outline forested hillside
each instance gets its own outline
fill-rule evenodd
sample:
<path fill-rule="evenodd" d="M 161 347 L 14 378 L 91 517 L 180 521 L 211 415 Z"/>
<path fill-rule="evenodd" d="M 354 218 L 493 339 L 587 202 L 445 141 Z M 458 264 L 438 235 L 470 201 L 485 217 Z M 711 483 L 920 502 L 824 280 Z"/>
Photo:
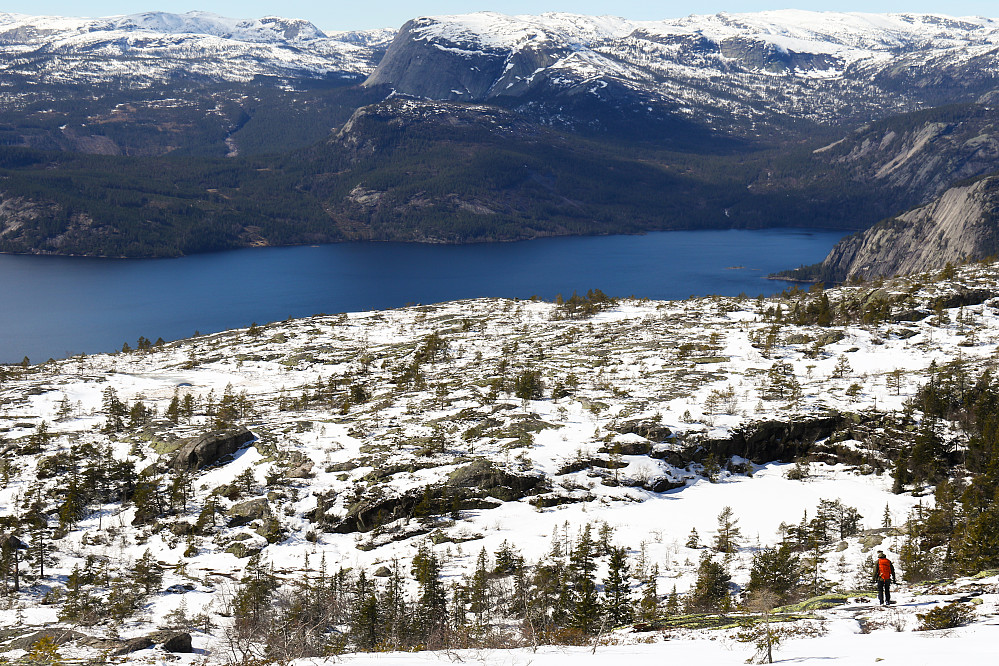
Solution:
<path fill-rule="evenodd" d="M 0 51 L 7 57 L 0 106 L 0 252 L 137 257 L 170 256 L 237 247 L 328 242 L 350 239 L 456 243 L 524 239 L 567 234 L 639 233 L 647 230 L 786 226 L 861 229 L 932 199 L 959 180 L 996 171 L 999 155 L 993 133 L 996 77 L 995 21 L 912 14 L 875 15 L 782 11 L 639 22 L 564 14 L 512 17 L 494 13 L 414 19 L 401 29 L 327 35 L 306 21 L 277 18 L 235 20 L 200 12 L 83 19 L 0 14 Z"/>

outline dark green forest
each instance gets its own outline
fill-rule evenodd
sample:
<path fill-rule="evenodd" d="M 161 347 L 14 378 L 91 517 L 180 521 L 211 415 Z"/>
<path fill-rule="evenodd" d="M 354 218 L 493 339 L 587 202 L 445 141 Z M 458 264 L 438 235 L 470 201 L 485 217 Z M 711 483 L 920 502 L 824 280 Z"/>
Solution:
<path fill-rule="evenodd" d="M 19 113 L 0 111 L 0 195 L 8 204 L 0 235 L 0 251 L 126 257 L 163 257 L 240 247 L 373 240 L 459 243 L 516 240 L 556 235 L 631 233 L 675 229 L 796 227 L 862 229 L 924 201 L 926 190 L 872 177 L 881 157 L 856 158 L 856 151 L 884 134 L 910 132 L 929 123 L 963 128 L 951 143 L 961 146 L 965 136 L 989 131 L 995 114 L 979 105 L 956 105 L 885 119 L 851 132 L 830 128 L 752 139 L 706 142 L 701 150 L 672 137 L 684 128 L 665 121 L 642 136 L 572 132 L 537 123 L 519 111 L 496 107 L 384 97 L 387 92 L 338 81 L 303 84 L 291 91 L 269 84 L 191 90 L 191 101 L 162 101 L 163 91 L 135 92 L 105 91 L 76 108 L 40 98 Z M 994 168 L 986 159 L 943 155 L 976 175 Z"/>
<path fill-rule="evenodd" d="M 871 224 L 888 212 L 891 201 L 869 187 L 844 188 L 806 149 L 776 152 L 772 149 L 728 155 L 698 155 L 582 138 L 518 121 L 499 132 L 477 117 L 452 126 L 446 114 L 400 122 L 396 108 L 383 108 L 354 122 L 349 136 L 325 138 L 306 147 L 282 153 L 224 158 L 177 151 L 158 156 L 101 155 L 0 147 L 0 190 L 4 199 L 29 208 L 28 222 L 0 235 L 0 251 L 134 257 L 172 256 L 253 245 L 282 245 L 358 240 L 469 242 L 524 239 L 551 235 L 629 233 L 668 229 L 792 226 L 851 228 Z M 815 172 L 813 177 L 792 187 L 749 187 L 779 159 L 784 170 Z M 356 193 L 375 195 L 366 201 Z"/>

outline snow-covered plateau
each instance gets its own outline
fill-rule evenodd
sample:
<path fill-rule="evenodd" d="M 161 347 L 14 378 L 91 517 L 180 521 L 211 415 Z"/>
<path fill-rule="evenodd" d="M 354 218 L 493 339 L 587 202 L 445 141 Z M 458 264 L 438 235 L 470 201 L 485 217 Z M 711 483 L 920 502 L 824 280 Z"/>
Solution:
<path fill-rule="evenodd" d="M 651 22 L 560 13 L 510 16 L 494 12 L 415 18 L 396 32 L 390 29 L 326 34 L 305 20 L 274 17 L 238 20 L 203 12 L 176 14 L 159 12 L 91 19 L 0 14 L 0 89 L 9 103 L 32 98 L 39 85 L 98 85 L 137 90 L 173 80 L 249 82 L 258 77 L 365 80 L 369 86 L 382 84 L 394 93 L 434 99 L 510 101 L 541 104 L 553 122 L 574 93 L 585 90 L 604 103 L 650 109 L 648 113 L 690 116 L 723 126 L 792 119 L 826 123 L 864 120 L 939 104 L 976 100 L 994 88 L 999 30 L 997 19 L 926 14 L 873 14 L 784 10 L 742 14 L 695 15 Z M 550 96 L 570 96 L 555 104 Z"/>
<path fill-rule="evenodd" d="M 948 482 L 910 475 L 895 454 L 927 432 L 931 419 L 919 411 L 925 386 L 987 378 L 999 345 L 999 265 L 976 264 L 932 274 L 761 298 L 708 297 L 672 302 L 606 299 L 599 291 L 558 303 L 485 299 L 290 320 L 172 342 L 142 340 L 120 352 L 5 368 L 0 390 L 0 527 L 7 536 L 0 641 L 7 659 L 206 663 L 339 659 L 361 665 L 448 662 L 560 665 L 626 659 L 638 665 L 676 659 L 738 664 L 754 655 L 761 625 L 752 572 L 773 548 L 794 563 L 794 599 L 766 616 L 780 622 L 775 658 L 802 663 L 935 663 L 954 655 L 984 664 L 998 637 L 999 576 L 988 568 L 955 572 L 941 546 L 919 555 L 912 527 L 929 512 L 943 515 L 947 483 L 967 476 L 960 459 L 971 444 L 962 419 L 934 421 L 939 461 L 953 464 Z M 874 552 L 886 550 L 899 570 L 894 606 L 879 607 L 870 586 Z M 711 565 L 726 573 L 718 597 L 701 608 L 702 581 Z M 408 643 L 385 629 L 391 625 L 424 632 L 428 622 L 440 630 Z M 958 614 L 951 624 L 930 624 L 933 610 Z M 618 617 L 612 590 L 636 609 Z M 588 588 L 595 604 L 592 618 L 582 616 Z"/>
<path fill-rule="evenodd" d="M 97 84 L 128 77 L 133 85 L 199 75 L 220 80 L 248 81 L 259 75 L 313 77 L 366 75 L 376 63 L 374 54 L 392 37 L 392 31 L 378 30 L 327 35 L 306 20 L 275 17 L 244 20 L 230 19 L 206 12 L 179 14 L 157 12 L 89 19 L 0 13 L 0 77 L 10 80 L 34 75 L 37 83 Z"/>
<path fill-rule="evenodd" d="M 493 12 L 417 18 L 404 25 L 367 83 L 391 85 L 396 92 L 437 99 L 474 100 L 538 99 L 540 104 L 551 104 L 549 96 L 572 95 L 586 89 L 606 103 L 645 105 L 652 111 L 686 114 L 720 126 L 793 119 L 830 123 L 901 112 L 945 102 L 936 96 L 948 88 L 951 103 L 958 98 L 974 100 L 991 90 L 996 68 L 998 24 L 995 19 L 924 14 L 873 14 L 784 10 L 742 14 L 695 15 L 652 22 L 556 13 L 533 16 L 509 16 Z M 616 87 L 612 96 L 595 83 Z"/>

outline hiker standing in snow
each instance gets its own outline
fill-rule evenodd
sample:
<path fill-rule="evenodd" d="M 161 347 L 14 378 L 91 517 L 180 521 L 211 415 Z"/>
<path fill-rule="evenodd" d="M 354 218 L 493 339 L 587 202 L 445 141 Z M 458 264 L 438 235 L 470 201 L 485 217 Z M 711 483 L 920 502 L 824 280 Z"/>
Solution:
<path fill-rule="evenodd" d="M 890 594 L 890 584 L 897 583 L 895 571 L 892 562 L 888 559 L 883 551 L 878 551 L 878 559 L 875 564 L 874 573 L 874 577 L 877 584 L 877 588 L 879 601 L 882 605 L 888 605 L 891 603 Z"/>

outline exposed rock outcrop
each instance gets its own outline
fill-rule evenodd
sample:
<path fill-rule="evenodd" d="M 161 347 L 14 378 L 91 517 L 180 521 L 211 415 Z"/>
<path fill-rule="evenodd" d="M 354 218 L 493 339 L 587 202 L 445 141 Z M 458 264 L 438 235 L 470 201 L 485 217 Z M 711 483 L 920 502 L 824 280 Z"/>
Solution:
<path fill-rule="evenodd" d="M 703 450 L 721 459 L 727 459 L 733 456 L 740 456 L 757 463 L 776 461 L 790 462 L 811 451 L 815 442 L 829 437 L 849 422 L 847 418 L 837 413 L 829 416 L 785 422 L 777 421 L 768 421 L 752 424 L 732 434 L 729 438 L 709 440 L 702 443 Z"/>
<path fill-rule="evenodd" d="M 229 527 L 239 527 L 250 523 L 255 520 L 263 519 L 272 515 L 268 500 L 264 498 L 258 498 L 234 504 L 227 512 L 230 518 Z"/>
<path fill-rule="evenodd" d="M 901 211 L 910 206 L 928 204 L 958 181 L 985 175 L 995 170 L 999 155 L 999 132 L 995 129 L 999 114 L 993 108 L 979 104 L 967 104 L 925 110 L 890 118 L 864 126 L 837 142 L 816 150 L 815 154 L 818 159 L 835 164 L 860 182 L 877 184 L 898 199 Z"/>
<path fill-rule="evenodd" d="M 380 525 L 402 518 L 418 517 L 425 512 L 432 514 L 462 509 L 492 508 L 503 502 L 512 501 L 548 490 L 548 485 L 541 475 L 513 473 L 496 466 L 489 460 L 479 459 L 453 471 L 444 484 L 416 489 L 401 495 L 386 497 L 376 495 L 362 498 L 351 506 L 345 518 L 330 520 L 322 515 L 313 514 L 313 520 L 326 523 L 331 531 L 339 533 L 366 532 Z"/>
<path fill-rule="evenodd" d="M 845 238 L 836 245 L 820 266 L 818 273 L 822 279 L 840 281 L 856 276 L 865 278 L 884 277 L 938 269 L 950 263 L 981 259 L 999 252 L 999 175 L 993 175 L 972 183 L 952 187 L 931 203 L 882 222 L 865 231 Z"/>
<path fill-rule="evenodd" d="M 431 41 L 420 36 L 419 31 L 434 23 L 434 19 L 424 18 L 407 21 L 398 32 L 378 67 L 365 82 L 365 86 L 390 85 L 397 91 L 416 96 L 439 100 L 458 99 L 469 101 L 484 99 L 493 83 L 502 74 L 506 53 L 498 49 L 483 49 L 477 45 L 461 44 L 446 40 Z"/>
<path fill-rule="evenodd" d="M 10 642 L 7 646 L 7 650 L 29 650 L 42 639 L 47 639 L 51 640 L 53 644 L 59 646 L 86 638 L 86 635 L 69 629 L 44 629 L 20 637 Z"/>
<path fill-rule="evenodd" d="M 178 472 L 188 472 L 203 468 L 218 462 L 222 458 L 235 452 L 241 447 L 256 438 L 253 434 L 243 426 L 235 430 L 211 432 L 190 441 L 179 449 L 175 454 L 171 462 L 171 467 Z"/>

